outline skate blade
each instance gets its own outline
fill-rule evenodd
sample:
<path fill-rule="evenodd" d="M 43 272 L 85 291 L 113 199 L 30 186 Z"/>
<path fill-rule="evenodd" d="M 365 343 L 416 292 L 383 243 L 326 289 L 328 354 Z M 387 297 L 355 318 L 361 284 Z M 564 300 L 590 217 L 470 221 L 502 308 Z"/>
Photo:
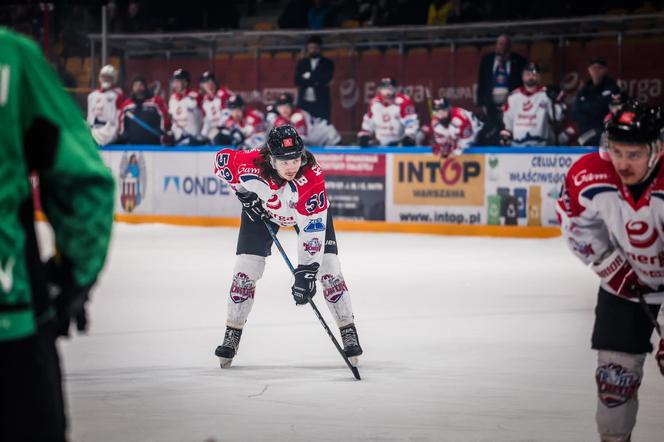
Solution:
<path fill-rule="evenodd" d="M 220 366 L 223 370 L 224 369 L 230 368 L 233 360 L 232 358 L 227 358 L 219 357 L 220 362 Z"/>
<path fill-rule="evenodd" d="M 355 367 L 359 367 L 360 366 L 359 361 L 359 356 L 348 357 L 350 363 Z"/>

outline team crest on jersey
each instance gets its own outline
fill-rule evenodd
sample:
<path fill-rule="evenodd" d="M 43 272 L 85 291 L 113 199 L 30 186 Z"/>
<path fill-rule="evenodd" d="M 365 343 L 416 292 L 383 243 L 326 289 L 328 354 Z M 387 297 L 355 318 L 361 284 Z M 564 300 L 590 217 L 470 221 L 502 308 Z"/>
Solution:
<path fill-rule="evenodd" d="M 322 221 L 322 218 L 317 218 L 309 221 L 309 223 L 305 226 L 304 231 L 305 232 L 310 233 L 324 231 L 325 229 L 325 225 Z"/>
<path fill-rule="evenodd" d="M 145 159 L 142 153 L 133 153 L 129 154 L 125 152 L 122 157 L 120 163 L 120 172 L 119 181 L 121 186 L 120 197 L 120 202 L 123 209 L 129 213 L 135 210 L 141 203 L 145 195 L 147 181 Z"/>
<path fill-rule="evenodd" d="M 250 298 L 254 299 L 255 289 L 255 282 L 249 278 L 247 274 L 239 272 L 233 277 L 232 287 L 231 285 L 230 294 L 231 300 L 236 304 L 244 302 Z"/>
<path fill-rule="evenodd" d="M 344 292 L 348 291 L 345 281 L 342 277 L 337 277 L 330 274 L 326 274 L 321 277 L 321 282 L 324 288 L 323 294 L 326 300 L 331 303 L 336 303 L 342 296 Z"/>
<path fill-rule="evenodd" d="M 596 371 L 596 380 L 598 388 L 598 396 L 602 403 L 609 408 L 615 408 L 625 403 L 634 397 L 640 385 L 640 377 L 637 373 L 630 371 L 618 364 L 611 363 L 598 367 Z"/>
<path fill-rule="evenodd" d="M 313 238 L 313 239 L 303 243 L 303 249 L 312 256 L 321 251 L 322 245 L 321 241 L 317 238 Z"/>
<path fill-rule="evenodd" d="M 633 247 L 640 248 L 647 248 L 653 245 L 656 241 L 658 237 L 658 234 L 655 228 L 651 228 L 649 224 L 643 221 L 628 221 L 625 226 L 629 242 Z"/>
<path fill-rule="evenodd" d="M 574 251 L 578 252 L 581 255 L 587 258 L 596 254 L 592 248 L 592 244 L 579 242 L 570 237 L 570 242 Z"/>

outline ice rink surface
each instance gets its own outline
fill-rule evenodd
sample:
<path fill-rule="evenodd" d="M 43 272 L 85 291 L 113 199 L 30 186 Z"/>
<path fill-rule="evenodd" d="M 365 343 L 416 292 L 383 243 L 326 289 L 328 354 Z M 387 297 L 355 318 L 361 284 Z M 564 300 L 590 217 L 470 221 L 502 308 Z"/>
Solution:
<path fill-rule="evenodd" d="M 90 335 L 61 341 L 72 441 L 382 441 L 595 441 L 595 353 L 589 349 L 597 282 L 593 274 L 568 252 L 561 240 L 526 240 L 338 232 L 342 268 L 351 291 L 359 335 L 365 353 L 359 366 L 363 381 L 355 381 L 309 307 L 295 307 L 290 294 L 291 278 L 277 251 L 270 257 L 232 369 L 222 371 L 212 353 L 223 338 L 226 300 L 231 279 L 237 230 L 230 228 L 191 228 L 156 225 L 116 225 L 108 263 L 92 298 Z M 640 394 L 640 410 L 633 442 L 664 440 L 664 381 L 649 355 Z M 283 231 L 280 236 L 290 254 L 295 257 L 295 233 Z M 330 325 L 334 324 L 320 294 L 314 298 Z M 40 224 L 40 236 L 49 244 L 47 228 Z"/>

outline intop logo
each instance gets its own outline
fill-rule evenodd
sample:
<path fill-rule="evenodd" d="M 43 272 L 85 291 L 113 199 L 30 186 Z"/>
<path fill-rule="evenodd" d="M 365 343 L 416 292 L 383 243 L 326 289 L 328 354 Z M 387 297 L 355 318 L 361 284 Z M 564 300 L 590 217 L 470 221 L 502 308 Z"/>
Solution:
<path fill-rule="evenodd" d="M 217 178 L 213 176 L 202 177 L 194 176 L 164 176 L 163 183 L 163 193 L 181 193 L 192 196 L 212 196 L 217 195 L 226 196 L 230 194 L 230 190 L 229 186 L 222 182 Z"/>

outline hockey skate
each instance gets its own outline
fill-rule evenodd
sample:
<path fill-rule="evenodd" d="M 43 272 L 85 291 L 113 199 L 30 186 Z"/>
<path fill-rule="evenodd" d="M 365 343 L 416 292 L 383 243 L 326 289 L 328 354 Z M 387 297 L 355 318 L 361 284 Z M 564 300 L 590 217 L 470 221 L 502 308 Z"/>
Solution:
<path fill-rule="evenodd" d="M 238 351 L 240 340 L 242 333 L 242 329 L 237 329 L 227 326 L 226 329 L 224 339 L 222 345 L 218 346 L 215 351 L 215 355 L 220 358 L 220 368 L 230 368 L 234 357 Z"/>
<path fill-rule="evenodd" d="M 363 351 L 360 345 L 355 325 L 352 323 L 344 327 L 340 328 L 344 352 L 353 366 L 358 366 L 359 361 L 359 357 L 363 352 Z"/>

